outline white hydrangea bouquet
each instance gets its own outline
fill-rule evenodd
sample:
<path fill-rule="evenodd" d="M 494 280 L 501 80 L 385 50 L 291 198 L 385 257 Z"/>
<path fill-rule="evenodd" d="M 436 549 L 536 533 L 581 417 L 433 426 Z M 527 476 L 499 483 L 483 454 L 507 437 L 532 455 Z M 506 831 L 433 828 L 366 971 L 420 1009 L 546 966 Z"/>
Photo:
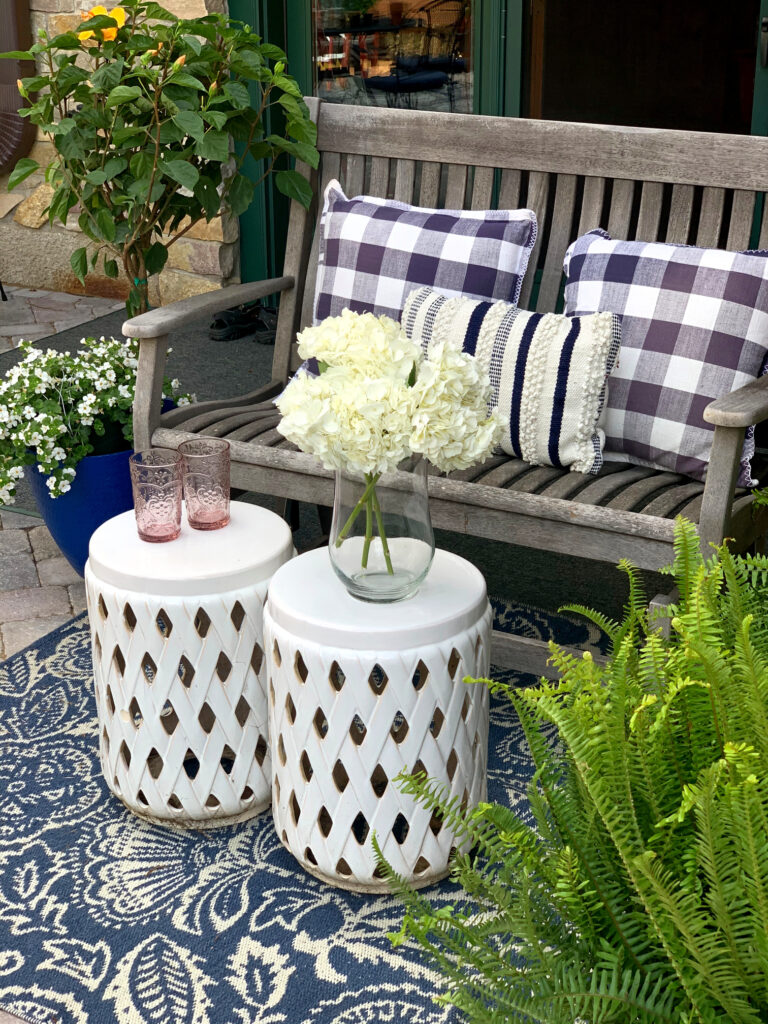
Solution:
<path fill-rule="evenodd" d="M 77 352 L 38 349 L 26 340 L 20 343 L 23 359 L 12 367 L 0 382 L 0 504 L 11 504 L 15 498 L 15 490 L 27 467 L 36 465 L 39 472 L 45 474 L 48 491 L 54 499 L 70 490 L 79 461 L 88 454 L 105 454 L 130 448 L 132 436 L 132 409 L 138 360 L 138 341 L 84 338 Z M 176 404 L 186 404 L 195 397 L 179 393 L 179 380 L 165 380 L 163 397 L 172 398 Z"/>
<path fill-rule="evenodd" d="M 316 359 L 320 373 L 316 376 L 303 372 L 296 375 L 275 402 L 283 417 L 277 429 L 303 451 L 313 454 L 325 468 L 364 477 L 365 489 L 334 541 L 340 546 L 359 514 L 366 512 L 366 528 L 361 565 L 365 568 L 375 522 L 389 573 L 393 572 L 375 488 L 382 474 L 392 472 L 407 457 L 419 454 L 444 473 L 464 469 L 487 458 L 500 439 L 503 422 L 498 410 L 488 411 L 490 383 L 474 357 L 443 344 L 433 346 L 426 355 L 407 338 L 400 324 L 388 317 L 354 313 L 346 308 L 340 316 L 330 318 L 298 334 L 298 353 L 305 360 Z"/>

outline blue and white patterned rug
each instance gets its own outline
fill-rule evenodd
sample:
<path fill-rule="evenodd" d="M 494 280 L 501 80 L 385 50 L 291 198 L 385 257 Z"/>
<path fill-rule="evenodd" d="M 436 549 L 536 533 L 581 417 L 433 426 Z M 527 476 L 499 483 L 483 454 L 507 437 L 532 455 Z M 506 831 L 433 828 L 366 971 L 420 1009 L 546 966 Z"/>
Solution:
<path fill-rule="evenodd" d="M 392 948 L 386 934 L 400 928 L 402 906 L 389 896 L 357 896 L 329 887 L 305 874 L 276 838 L 269 813 L 240 825 L 202 832 L 169 829 L 142 823 L 109 793 L 100 774 L 87 621 L 83 615 L 0 666 L 0 1007 L 36 1024 L 385 1024 L 442 1024 L 456 1019 L 453 1011 L 432 1001 L 440 982 L 413 947 Z M 496 700 L 491 709 L 489 799 L 515 806 L 522 803 L 530 766 L 525 743 L 509 706 Z M 496 627 L 568 644 L 595 647 L 595 629 L 537 611 L 507 605 L 496 608 Z M 450 885 L 446 883 L 426 891 L 436 900 L 456 899 Z"/>

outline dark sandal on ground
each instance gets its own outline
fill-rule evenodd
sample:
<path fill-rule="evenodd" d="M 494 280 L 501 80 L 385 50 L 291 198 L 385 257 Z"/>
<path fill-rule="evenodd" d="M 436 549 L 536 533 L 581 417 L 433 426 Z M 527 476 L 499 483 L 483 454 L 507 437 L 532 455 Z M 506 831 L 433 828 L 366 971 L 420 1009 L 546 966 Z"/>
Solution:
<path fill-rule="evenodd" d="M 257 304 L 237 306 L 216 314 L 211 323 L 208 335 L 214 340 L 231 340 L 250 335 L 254 335 L 256 341 L 262 344 L 274 344 L 277 318 L 275 311 Z"/>

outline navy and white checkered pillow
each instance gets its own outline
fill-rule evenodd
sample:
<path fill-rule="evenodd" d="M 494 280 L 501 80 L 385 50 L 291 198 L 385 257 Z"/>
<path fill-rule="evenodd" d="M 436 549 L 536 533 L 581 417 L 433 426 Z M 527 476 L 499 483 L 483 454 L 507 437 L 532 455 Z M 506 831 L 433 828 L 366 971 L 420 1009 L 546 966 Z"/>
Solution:
<path fill-rule="evenodd" d="M 432 286 L 447 295 L 516 302 L 536 235 L 536 217 L 532 210 L 494 211 L 455 211 L 418 208 L 399 202 L 368 196 L 347 198 L 336 180 L 326 187 L 322 217 L 314 314 L 314 323 L 341 313 L 344 308 L 400 319 L 406 297 L 415 287 Z"/>
<path fill-rule="evenodd" d="M 703 420 L 703 411 L 709 403 L 761 375 L 768 353 L 768 260 L 765 253 L 740 253 L 670 244 L 618 241 L 599 228 L 579 238 L 567 250 L 564 267 L 566 273 L 565 312 L 578 316 L 604 309 L 622 316 L 622 345 L 619 363 L 611 376 L 604 420 L 606 458 L 677 472 L 703 481 L 709 461 L 714 427 Z M 753 486 L 749 461 L 754 453 L 754 430 L 748 431 L 742 456 L 739 485 Z"/>
<path fill-rule="evenodd" d="M 620 318 L 608 312 L 579 317 L 551 314 L 530 313 L 510 303 L 448 298 L 426 287 L 409 294 L 403 314 L 403 326 L 408 337 L 428 353 L 430 346 L 442 343 L 472 354 L 489 374 L 491 388 L 490 407 L 498 406 L 510 424 L 501 442 L 502 451 L 536 465 L 549 465 L 595 475 L 601 468 L 604 437 L 598 425 L 604 402 L 607 376 L 615 363 L 621 339 Z"/>

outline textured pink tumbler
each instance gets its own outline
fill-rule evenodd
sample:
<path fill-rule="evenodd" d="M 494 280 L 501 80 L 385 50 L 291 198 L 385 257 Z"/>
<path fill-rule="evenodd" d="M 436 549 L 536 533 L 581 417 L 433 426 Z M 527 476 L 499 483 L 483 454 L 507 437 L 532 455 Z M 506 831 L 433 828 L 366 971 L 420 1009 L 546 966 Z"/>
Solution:
<path fill-rule="evenodd" d="M 139 537 L 146 542 L 164 542 L 176 539 L 180 533 L 182 496 L 182 457 L 176 450 L 157 448 L 134 453 L 130 458 L 130 467 L 135 511 Z"/>
<path fill-rule="evenodd" d="M 188 522 L 192 528 L 202 530 L 214 530 L 226 526 L 230 520 L 230 445 L 223 439 L 204 437 L 184 442 L 178 447 L 183 459 L 184 495 Z"/>

